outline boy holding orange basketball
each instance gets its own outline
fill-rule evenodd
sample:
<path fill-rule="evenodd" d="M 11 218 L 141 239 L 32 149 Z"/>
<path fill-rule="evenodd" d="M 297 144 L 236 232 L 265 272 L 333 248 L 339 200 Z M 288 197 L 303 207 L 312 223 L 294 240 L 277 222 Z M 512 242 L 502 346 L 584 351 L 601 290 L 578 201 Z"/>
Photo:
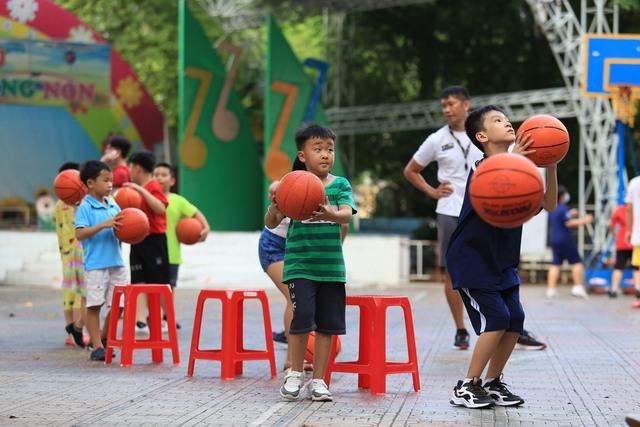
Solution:
<path fill-rule="evenodd" d="M 330 174 L 335 158 L 335 135 L 332 130 L 319 125 L 311 124 L 299 130 L 295 136 L 298 159 L 304 163 L 308 171 L 319 177 L 325 187 L 326 203 L 319 206 L 308 220 L 291 220 L 285 245 L 284 268 L 282 282 L 288 284 L 293 307 L 293 317 L 290 325 L 288 341 L 291 351 L 291 368 L 285 375 L 284 383 L 280 389 L 280 396 L 286 400 L 298 400 L 304 381 L 303 364 L 309 332 L 316 330 L 313 366 L 313 378 L 309 384 L 309 396 L 314 401 L 332 401 L 332 396 L 324 380 L 333 335 L 345 334 L 345 316 L 346 298 L 345 289 L 346 275 L 341 240 L 341 224 L 348 224 L 356 210 L 350 183 L 346 178 Z M 273 201 L 269 208 L 271 215 L 266 216 L 267 227 L 274 229 L 284 219 L 284 215 Z"/>
<path fill-rule="evenodd" d="M 131 155 L 129 159 L 129 174 L 132 182 L 126 183 L 122 186 L 132 188 L 139 192 L 142 197 L 141 210 L 147 215 L 149 222 L 149 234 L 142 242 L 131 245 L 130 257 L 131 283 L 170 284 L 166 231 L 166 209 L 169 203 L 161 185 L 152 177 L 155 164 L 155 157 L 150 151 L 140 151 Z M 136 334 L 146 335 L 150 332 L 147 324 L 147 303 L 146 294 L 139 297 L 137 309 Z"/>
<path fill-rule="evenodd" d="M 110 306 L 115 284 L 123 284 L 128 282 L 128 275 L 123 260 L 119 243 L 113 230 L 119 227 L 118 221 L 120 209 L 110 196 L 112 188 L 112 174 L 108 166 L 103 161 L 89 160 L 82 165 L 80 172 L 81 179 L 88 188 L 88 194 L 78 208 L 75 219 L 75 237 L 82 242 L 83 248 L 86 289 L 86 296 L 87 318 L 86 325 L 89 332 L 93 349 L 90 358 L 95 361 L 105 361 L 105 355 L 104 345 L 108 333 L 109 321 L 108 314 L 101 335 L 100 330 L 100 312 L 103 304 Z"/>
<path fill-rule="evenodd" d="M 470 172 L 458 225 L 452 236 L 446 255 L 454 289 L 459 291 L 475 331 L 479 335 L 465 379 L 457 382 L 450 403 L 471 408 L 485 408 L 493 405 L 512 406 L 523 404 L 525 400 L 510 392 L 501 380 L 504 368 L 523 329 L 524 313 L 519 296 L 520 281 L 517 269 L 519 264 L 522 226 L 514 228 L 499 228 L 486 223 L 472 207 L 468 190 L 474 170 Z M 502 110 L 496 106 L 488 105 L 471 112 L 465 122 L 465 129 L 473 144 L 483 152 L 485 157 L 507 152 L 510 145 L 515 142 L 513 153 L 526 155 L 535 152 L 527 148 L 533 143 L 528 133 L 516 137 L 513 127 Z M 555 164 L 547 167 L 547 187 L 541 207 L 549 211 L 555 209 L 557 201 L 557 171 Z M 480 378 L 488 363 L 484 384 Z"/>

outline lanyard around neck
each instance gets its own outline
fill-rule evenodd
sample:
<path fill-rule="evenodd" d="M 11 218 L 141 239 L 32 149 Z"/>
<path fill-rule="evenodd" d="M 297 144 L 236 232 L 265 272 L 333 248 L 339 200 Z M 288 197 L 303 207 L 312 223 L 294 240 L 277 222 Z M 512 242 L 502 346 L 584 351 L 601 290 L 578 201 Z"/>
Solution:
<path fill-rule="evenodd" d="M 466 148 L 464 148 L 460 140 L 456 137 L 451 128 L 452 127 L 448 127 L 449 132 L 456 142 L 458 146 L 462 152 L 464 157 L 464 161 L 465 173 L 468 169 L 467 159 L 470 149 L 471 143 L 468 144 Z"/>

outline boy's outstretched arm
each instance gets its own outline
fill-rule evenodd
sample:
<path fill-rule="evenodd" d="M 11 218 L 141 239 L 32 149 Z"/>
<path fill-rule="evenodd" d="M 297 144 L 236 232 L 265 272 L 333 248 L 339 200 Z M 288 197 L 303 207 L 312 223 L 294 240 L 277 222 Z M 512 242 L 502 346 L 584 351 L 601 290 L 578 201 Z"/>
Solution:
<path fill-rule="evenodd" d="M 555 210 L 557 206 L 558 193 L 557 190 L 557 165 L 554 164 L 546 167 L 546 189 L 543 200 L 542 207 L 549 212 Z"/>
<path fill-rule="evenodd" d="M 166 212 L 166 206 L 161 200 L 157 198 L 145 188 L 137 184 L 130 182 L 123 184 L 124 187 L 129 187 L 134 189 L 140 193 L 151 210 L 156 214 L 161 214 Z"/>
<path fill-rule="evenodd" d="M 210 231 L 210 226 L 204 215 L 198 210 L 194 215 L 193 217 L 197 220 L 202 224 L 203 228 L 200 235 L 200 240 L 201 242 L 205 241 Z"/>
<path fill-rule="evenodd" d="M 76 238 L 80 241 L 93 236 L 103 229 L 108 228 L 113 228 L 117 230 L 120 225 L 121 224 L 117 221 L 122 217 L 118 214 L 101 223 L 90 227 L 81 227 L 75 229 L 75 234 Z"/>

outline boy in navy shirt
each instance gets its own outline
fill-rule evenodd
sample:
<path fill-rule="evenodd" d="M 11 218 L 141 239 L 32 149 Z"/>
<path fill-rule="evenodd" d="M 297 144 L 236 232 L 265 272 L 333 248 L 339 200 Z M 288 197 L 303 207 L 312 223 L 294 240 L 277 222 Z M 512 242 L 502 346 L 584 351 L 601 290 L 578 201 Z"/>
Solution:
<path fill-rule="evenodd" d="M 452 279 L 453 288 L 459 291 L 475 331 L 478 336 L 466 377 L 455 385 L 450 403 L 471 408 L 482 408 L 494 405 L 506 406 L 521 405 L 524 400 L 510 392 L 502 381 L 502 372 L 523 329 L 524 313 L 519 296 L 520 281 L 517 269 L 519 264 L 522 227 L 510 228 L 497 228 L 483 221 L 472 208 L 468 192 L 466 190 L 457 228 L 452 235 L 446 257 Z M 534 153 L 527 148 L 533 142 L 529 134 L 516 138 L 513 127 L 502 110 L 496 106 L 488 105 L 471 112 L 465 122 L 465 129 L 470 139 L 484 154 L 485 158 L 495 154 L 507 152 L 510 145 L 515 142 L 513 153 L 524 154 Z M 548 210 L 555 209 L 557 198 L 557 182 L 556 165 L 547 166 L 547 186 L 542 207 Z M 488 363 L 489 365 L 484 383 L 479 379 Z M 467 189 L 473 173 L 472 169 L 467 180 Z"/>

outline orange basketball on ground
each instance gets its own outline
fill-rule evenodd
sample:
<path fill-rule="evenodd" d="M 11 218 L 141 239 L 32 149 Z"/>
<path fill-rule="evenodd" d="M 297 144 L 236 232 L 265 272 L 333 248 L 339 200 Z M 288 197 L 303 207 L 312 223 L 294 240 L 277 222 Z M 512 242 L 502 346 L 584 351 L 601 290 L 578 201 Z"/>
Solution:
<path fill-rule="evenodd" d="M 304 359 L 309 363 L 313 363 L 314 350 L 315 346 L 315 333 L 313 331 L 309 333 L 305 355 Z M 336 336 L 336 355 L 341 352 L 341 341 L 339 336 Z"/>
<path fill-rule="evenodd" d="M 131 188 L 126 187 L 122 187 L 116 192 L 115 196 L 115 200 L 118 205 L 121 209 L 125 209 L 131 207 L 140 209 L 142 205 L 142 197 L 139 192 Z"/>
<path fill-rule="evenodd" d="M 512 228 L 520 226 L 539 212 L 544 196 L 544 184 L 540 173 L 533 162 L 520 154 L 502 153 L 493 155 L 482 161 L 473 175 L 469 187 L 470 198 L 473 208 L 483 220 L 492 225 L 503 228 Z"/>
<path fill-rule="evenodd" d="M 61 172 L 57 175 L 54 181 L 54 191 L 57 197 L 68 204 L 75 204 L 82 200 L 87 193 L 87 189 L 80 179 L 80 174 L 78 170 L 70 169 Z"/>
<path fill-rule="evenodd" d="M 149 222 L 147 216 L 142 210 L 135 208 L 125 208 L 118 215 L 121 217 L 119 221 L 120 227 L 115 232 L 117 238 L 125 243 L 134 244 L 138 243 L 145 239 L 149 232 Z"/>
<path fill-rule="evenodd" d="M 304 220 L 310 218 L 320 205 L 324 204 L 326 195 L 324 186 L 318 177 L 312 173 L 307 171 L 294 171 L 285 175 L 281 180 L 276 192 L 276 202 L 279 208 L 287 217 L 298 220 Z"/>
<path fill-rule="evenodd" d="M 534 141 L 528 148 L 537 151 L 526 156 L 533 161 L 537 166 L 543 167 L 555 164 L 561 161 L 567 153 L 569 148 L 569 135 L 567 129 L 561 121 L 551 115 L 540 114 L 531 117 L 524 121 L 517 131 L 517 135 L 524 133 L 531 135 Z"/>
<path fill-rule="evenodd" d="M 178 240 L 182 243 L 190 245 L 197 243 L 200 239 L 200 234 L 203 228 L 202 224 L 195 218 L 182 218 L 178 223 L 176 227 L 176 233 Z"/>

